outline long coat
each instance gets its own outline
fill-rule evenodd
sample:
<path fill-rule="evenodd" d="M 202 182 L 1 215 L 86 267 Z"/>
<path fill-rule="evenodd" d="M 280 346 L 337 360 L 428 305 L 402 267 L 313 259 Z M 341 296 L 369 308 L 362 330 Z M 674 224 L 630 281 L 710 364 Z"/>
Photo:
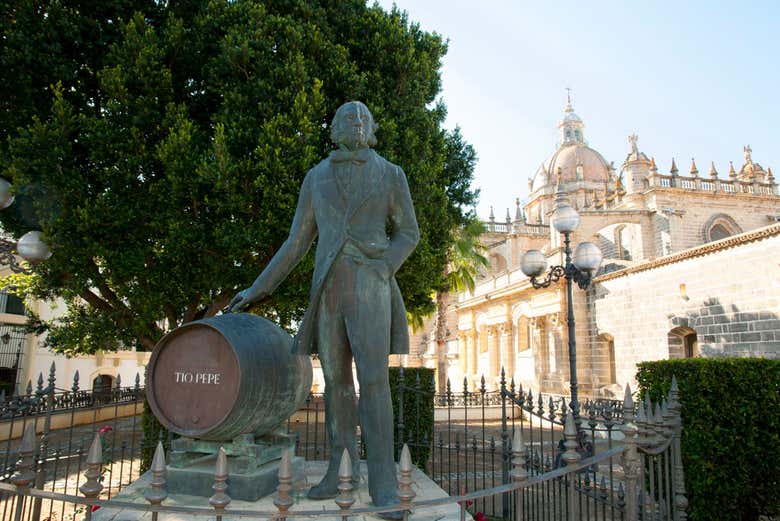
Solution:
<path fill-rule="evenodd" d="M 314 326 L 323 286 L 334 262 L 348 241 L 368 258 L 384 260 L 387 265 L 388 282 L 391 287 L 391 354 L 408 354 L 409 342 L 405 308 L 401 294 L 394 275 L 419 241 L 419 232 L 406 178 L 402 169 L 386 160 L 369 148 L 354 154 L 336 151 L 309 171 L 303 182 L 294 219 L 287 239 L 255 283 L 263 293 L 271 293 L 298 263 L 307 252 L 315 238 L 319 235 L 309 304 L 296 336 L 294 351 L 301 354 L 316 352 Z M 359 173 L 348 188 L 337 174 L 339 164 L 348 165 Z M 391 227 L 389 237 L 386 229 L 389 222 Z"/>

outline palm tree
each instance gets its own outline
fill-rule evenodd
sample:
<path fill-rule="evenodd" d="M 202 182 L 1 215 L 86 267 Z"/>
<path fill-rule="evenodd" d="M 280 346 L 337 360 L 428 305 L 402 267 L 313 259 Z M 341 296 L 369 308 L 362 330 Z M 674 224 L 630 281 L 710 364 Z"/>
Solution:
<path fill-rule="evenodd" d="M 446 391 L 446 342 L 449 332 L 447 321 L 448 294 L 468 291 L 473 292 L 475 288 L 476 278 L 481 268 L 486 268 L 489 264 L 489 260 L 484 256 L 485 248 L 478 238 L 485 230 L 483 223 L 476 218 L 470 218 L 465 225 L 456 230 L 456 236 L 450 251 L 450 257 L 445 278 L 445 289 L 436 293 L 436 314 L 435 339 L 436 345 L 435 352 L 438 378 L 437 387 L 440 394 Z"/>

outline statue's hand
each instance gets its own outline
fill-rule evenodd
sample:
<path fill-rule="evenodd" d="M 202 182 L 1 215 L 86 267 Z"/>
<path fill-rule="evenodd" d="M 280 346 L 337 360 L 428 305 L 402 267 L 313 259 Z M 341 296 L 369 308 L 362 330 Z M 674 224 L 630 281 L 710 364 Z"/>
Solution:
<path fill-rule="evenodd" d="M 238 292 L 229 303 L 225 312 L 228 313 L 237 312 L 246 307 L 258 298 L 251 296 L 250 287 Z"/>

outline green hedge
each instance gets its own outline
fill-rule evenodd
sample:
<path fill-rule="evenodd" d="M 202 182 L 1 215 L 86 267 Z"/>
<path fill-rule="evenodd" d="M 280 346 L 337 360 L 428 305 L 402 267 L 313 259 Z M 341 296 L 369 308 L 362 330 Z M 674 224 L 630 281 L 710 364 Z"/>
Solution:
<path fill-rule="evenodd" d="M 141 420 L 142 432 L 141 461 L 140 468 L 140 473 L 146 472 L 151 466 L 153 457 L 161 432 L 165 450 L 168 455 L 170 448 L 168 441 L 168 431 L 159 422 L 152 412 L 147 400 L 145 398 Z"/>
<path fill-rule="evenodd" d="M 404 368 L 404 388 L 403 393 L 404 415 L 404 427 L 403 442 L 408 443 L 413 463 L 424 470 L 429 456 L 433 439 L 434 417 L 434 370 L 427 368 Z M 390 367 L 390 380 L 394 419 L 394 440 L 396 449 L 401 446 L 398 439 L 399 399 L 400 367 Z M 400 450 L 396 450 L 394 455 L 398 458 Z"/>
<path fill-rule="evenodd" d="M 722 358 L 712 359 L 696 358 L 691 359 L 645 362 L 638 365 L 637 379 L 641 398 L 648 392 L 652 400 L 658 400 L 668 392 L 673 374 L 678 380 L 682 410 L 682 452 L 690 521 L 719 520 L 754 521 L 761 515 L 776 515 L 780 513 L 780 361 L 754 358 Z"/>

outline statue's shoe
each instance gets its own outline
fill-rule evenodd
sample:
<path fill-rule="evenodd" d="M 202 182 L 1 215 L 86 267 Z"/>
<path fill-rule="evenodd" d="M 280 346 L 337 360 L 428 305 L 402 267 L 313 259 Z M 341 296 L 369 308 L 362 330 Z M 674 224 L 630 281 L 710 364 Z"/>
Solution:
<path fill-rule="evenodd" d="M 336 497 L 339 493 L 338 489 L 339 479 L 336 471 L 332 473 L 328 471 L 319 483 L 311 488 L 307 494 L 308 499 L 318 500 L 331 499 Z M 353 471 L 352 483 L 354 488 L 359 487 L 360 479 L 359 467 L 356 467 Z"/>
<path fill-rule="evenodd" d="M 375 514 L 383 519 L 394 520 L 403 520 L 403 511 L 392 511 Z M 388 500 L 374 501 L 374 506 L 387 506 L 399 503 L 397 496 L 396 498 L 391 498 Z"/>
<path fill-rule="evenodd" d="M 332 478 L 327 474 L 320 482 L 320 483 L 314 486 L 308 491 L 307 495 L 308 499 L 317 500 L 331 499 L 337 497 L 339 493 L 338 488 L 338 477 Z"/>

